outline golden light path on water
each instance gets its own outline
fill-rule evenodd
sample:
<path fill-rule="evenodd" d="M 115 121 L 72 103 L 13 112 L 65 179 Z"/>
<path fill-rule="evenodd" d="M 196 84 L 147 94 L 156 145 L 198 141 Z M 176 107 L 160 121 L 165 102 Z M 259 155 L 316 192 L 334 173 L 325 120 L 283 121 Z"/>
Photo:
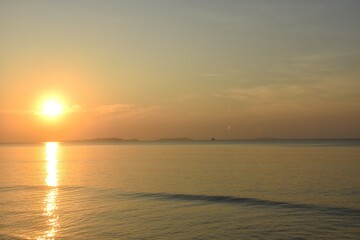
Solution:
<path fill-rule="evenodd" d="M 36 238 L 39 240 L 48 240 L 55 239 L 59 227 L 57 211 L 57 200 L 58 192 L 57 185 L 58 187 L 57 166 L 57 161 L 58 143 L 54 142 L 47 142 L 45 146 L 45 158 L 47 166 L 46 167 L 47 171 L 46 184 L 50 188 L 45 198 L 44 202 L 45 206 L 44 207 L 44 211 L 43 215 L 47 217 L 47 223 L 48 229 L 40 236 Z"/>
<path fill-rule="evenodd" d="M 46 183 L 48 186 L 55 187 L 58 185 L 57 172 L 57 157 L 58 143 L 54 142 L 49 142 L 47 143 L 46 144 L 46 152 L 47 170 L 47 174 Z"/>

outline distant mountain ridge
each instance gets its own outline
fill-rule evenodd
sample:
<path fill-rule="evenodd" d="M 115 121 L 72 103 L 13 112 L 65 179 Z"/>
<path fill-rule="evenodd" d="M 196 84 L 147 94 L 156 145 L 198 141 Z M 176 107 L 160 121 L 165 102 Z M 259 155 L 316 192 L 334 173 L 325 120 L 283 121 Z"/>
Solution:
<path fill-rule="evenodd" d="M 110 137 L 106 138 L 95 138 L 85 139 L 63 140 L 37 141 L 20 142 L 0 142 L 0 144 L 36 144 L 46 142 L 50 142 L 75 143 L 122 143 L 141 143 L 172 142 L 176 143 L 187 142 L 199 143 L 204 142 L 220 142 L 228 143 L 232 142 L 253 143 L 257 142 L 261 143 L 265 143 L 278 142 L 276 143 L 287 142 L 299 143 L 304 142 L 333 142 L 360 142 L 360 138 L 316 138 L 290 139 L 284 138 L 264 137 L 248 139 L 217 139 L 213 138 L 205 139 L 196 139 L 184 137 L 170 138 L 162 138 L 150 140 L 128 139 L 119 138 L 115 137 Z"/>
<path fill-rule="evenodd" d="M 196 140 L 191 138 L 180 137 L 182 138 L 161 138 L 157 140 L 154 141 L 158 141 L 163 142 L 166 141 L 164 142 L 173 141 L 179 142 L 186 141 L 198 141 L 200 140 Z"/>
<path fill-rule="evenodd" d="M 140 140 L 136 139 L 130 139 L 114 138 L 95 138 L 91 139 L 87 139 L 73 140 L 63 141 L 66 142 L 71 142 L 69 143 L 76 142 L 96 142 L 94 143 L 103 142 L 136 142 Z"/>

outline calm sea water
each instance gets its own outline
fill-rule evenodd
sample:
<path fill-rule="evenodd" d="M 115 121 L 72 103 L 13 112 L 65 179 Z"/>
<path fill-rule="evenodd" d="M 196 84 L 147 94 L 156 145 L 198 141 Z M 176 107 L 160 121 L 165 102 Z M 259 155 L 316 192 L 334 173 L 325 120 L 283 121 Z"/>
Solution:
<path fill-rule="evenodd" d="M 310 141 L 306 142 L 279 142 L 197 143 L 157 144 L 151 143 L 100 145 L 93 144 L 69 145 L 58 143 L 49 143 L 38 145 L 0 145 L 0 239 L 360 239 L 360 144 L 356 142 L 332 142 Z"/>

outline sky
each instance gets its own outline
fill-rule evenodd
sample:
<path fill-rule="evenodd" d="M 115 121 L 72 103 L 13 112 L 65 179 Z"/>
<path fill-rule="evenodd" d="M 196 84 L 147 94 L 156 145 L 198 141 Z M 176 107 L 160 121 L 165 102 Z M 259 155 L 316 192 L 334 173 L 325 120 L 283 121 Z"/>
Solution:
<path fill-rule="evenodd" d="M 60 0 L 0 0 L 0 142 L 25 141 L 53 141 L 105 137 L 133 138 L 146 140 L 162 138 L 185 137 L 200 139 L 239 139 L 268 137 L 285 138 L 360 138 L 360 4 L 359 0 L 243 0 L 196 0 L 130 0 L 126 1 Z M 56 98 L 64 105 L 65 113 L 58 117 L 49 119 L 38 112 L 45 99 Z"/>

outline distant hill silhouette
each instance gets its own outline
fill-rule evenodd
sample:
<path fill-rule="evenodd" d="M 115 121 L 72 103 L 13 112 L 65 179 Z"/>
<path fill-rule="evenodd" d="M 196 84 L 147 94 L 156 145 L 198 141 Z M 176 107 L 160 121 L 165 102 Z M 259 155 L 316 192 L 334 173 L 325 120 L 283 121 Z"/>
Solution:
<path fill-rule="evenodd" d="M 196 140 L 189 138 L 161 138 L 155 141 L 168 142 L 173 142 L 171 141 L 179 142 L 192 141 L 196 141 Z"/>
<path fill-rule="evenodd" d="M 274 143 L 295 143 L 293 144 L 324 142 L 322 143 L 337 144 L 345 143 L 348 144 L 360 144 L 360 138 L 323 138 L 293 139 L 279 138 L 267 137 L 263 137 L 248 139 L 217 139 L 213 138 L 205 139 L 195 139 L 183 137 L 171 138 L 163 138 L 152 140 L 126 139 L 119 138 L 113 137 L 107 138 L 97 138 L 85 139 L 63 140 L 34 141 L 24 142 L 19 141 L 9 142 L 0 142 L 0 144 L 39 144 L 45 142 L 52 142 L 75 143 L 95 143 L 103 144 L 112 143 L 152 143 L 170 142 L 179 143 L 184 142 L 203 143 L 209 142 L 228 143 Z"/>
<path fill-rule="evenodd" d="M 83 143 L 81 142 L 88 143 L 97 143 L 114 142 L 136 142 L 140 140 L 136 139 L 131 139 L 113 138 L 95 138 L 93 139 L 84 139 L 76 140 L 64 141 L 67 142 L 74 143 L 78 142 Z"/>

